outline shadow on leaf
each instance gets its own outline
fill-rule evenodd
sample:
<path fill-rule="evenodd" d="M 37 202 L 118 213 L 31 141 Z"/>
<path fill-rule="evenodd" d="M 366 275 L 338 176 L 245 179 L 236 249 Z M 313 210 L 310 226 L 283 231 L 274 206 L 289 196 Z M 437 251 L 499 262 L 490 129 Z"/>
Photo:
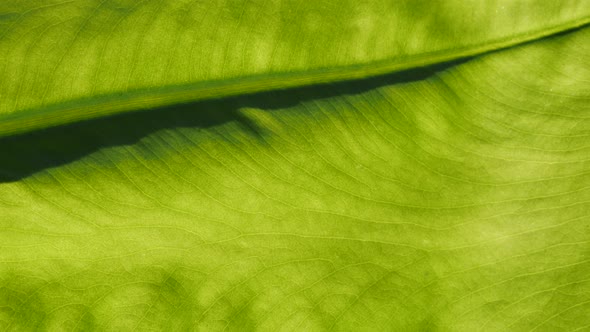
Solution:
<path fill-rule="evenodd" d="M 360 80 L 266 92 L 214 100 L 203 101 L 108 117 L 40 130 L 24 134 L 0 138 L 0 146 L 2 153 L 0 164 L 0 183 L 17 181 L 43 170 L 70 163 L 101 149 L 114 146 L 130 145 L 159 130 L 177 128 L 208 128 L 234 121 L 255 134 L 259 133 L 256 125 L 238 111 L 245 107 L 257 108 L 270 111 L 291 107 L 306 101 L 329 98 L 338 96 L 359 94 L 383 86 L 413 82 L 427 79 L 438 72 L 468 61 L 468 58 L 456 61 Z"/>

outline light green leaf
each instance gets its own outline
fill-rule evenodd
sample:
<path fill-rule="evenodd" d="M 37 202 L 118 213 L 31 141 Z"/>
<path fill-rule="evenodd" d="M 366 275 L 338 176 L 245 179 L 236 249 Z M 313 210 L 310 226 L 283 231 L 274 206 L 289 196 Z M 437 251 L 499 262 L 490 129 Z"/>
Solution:
<path fill-rule="evenodd" d="M 541 0 L 514 1 L 508 0 L 485 1 L 463 0 L 428 1 L 417 0 L 337 1 L 274 0 L 259 1 L 231 0 L 200 1 L 190 0 L 161 1 L 109 0 L 66 1 L 62 0 L 22 1 L 8 0 L 0 4 L 0 136 L 124 112 L 190 101 L 326 82 L 359 78 L 451 60 L 517 44 L 590 23 L 590 2 L 586 0 L 551 1 Z"/>
<path fill-rule="evenodd" d="M 565 1 L 405 2 L 391 5 L 348 2 L 140 2 L 113 1 L 95 2 L 9 1 L 0 5 L 0 44 L 4 61 L 0 150 L 0 330 L 216 331 L 225 330 L 359 331 L 568 331 L 589 329 L 590 298 L 590 27 L 574 30 L 501 51 L 423 68 L 413 68 L 508 46 L 581 24 L 588 2 Z M 363 17 L 361 7 L 375 17 L 368 21 L 380 28 L 354 36 L 343 29 Z M 256 68 L 254 57 L 266 53 L 245 47 L 254 42 L 236 33 L 273 45 L 276 53 Z M 409 70 L 361 80 L 296 88 L 292 86 L 354 78 L 399 69 Z M 363 35 L 374 47 L 354 41 Z M 432 58 L 420 56 L 426 52 L 440 52 Z M 150 112 L 127 112 L 147 107 Z"/>

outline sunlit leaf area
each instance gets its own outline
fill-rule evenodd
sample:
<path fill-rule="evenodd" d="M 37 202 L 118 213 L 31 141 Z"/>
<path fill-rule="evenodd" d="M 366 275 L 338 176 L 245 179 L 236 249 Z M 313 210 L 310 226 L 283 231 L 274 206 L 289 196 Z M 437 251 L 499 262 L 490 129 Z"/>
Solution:
<path fill-rule="evenodd" d="M 0 331 L 578 331 L 590 331 L 590 26 L 590 0 L 1 0 L 0 5 Z"/>

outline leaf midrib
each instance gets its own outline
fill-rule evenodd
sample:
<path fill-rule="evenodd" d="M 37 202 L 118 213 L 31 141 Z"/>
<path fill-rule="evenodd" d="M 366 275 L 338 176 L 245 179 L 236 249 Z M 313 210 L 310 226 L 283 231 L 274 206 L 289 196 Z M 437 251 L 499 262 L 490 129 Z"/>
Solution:
<path fill-rule="evenodd" d="M 203 81 L 185 84 L 121 92 L 70 100 L 35 108 L 17 111 L 7 114 L 0 115 L 0 137 L 20 134 L 40 129 L 129 112 L 145 110 L 209 99 L 214 99 L 275 90 L 361 79 L 403 71 L 442 63 L 492 52 L 530 42 L 590 24 L 590 16 L 551 27 L 532 31 L 458 48 L 440 50 L 368 63 L 324 68 L 304 71 L 270 73 L 213 81 Z"/>

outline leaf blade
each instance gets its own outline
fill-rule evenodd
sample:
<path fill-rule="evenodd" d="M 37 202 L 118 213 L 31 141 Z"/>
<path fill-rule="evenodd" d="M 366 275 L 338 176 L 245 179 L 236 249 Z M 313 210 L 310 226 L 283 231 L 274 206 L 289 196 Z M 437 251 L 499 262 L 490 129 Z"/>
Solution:
<path fill-rule="evenodd" d="M 4 67 L 0 79 L 0 135 L 4 136 L 124 112 L 151 108 L 204 99 L 365 77 L 447 61 L 521 43 L 587 24 L 590 19 L 590 8 L 585 0 L 563 3 L 533 1 L 526 6 L 524 16 L 521 4 L 510 1 L 489 1 L 484 4 L 459 1 L 441 3 L 399 2 L 392 6 L 386 1 L 361 4 L 353 1 L 340 3 L 337 8 L 327 3 L 308 3 L 292 9 L 292 3 L 284 1 L 213 3 L 206 4 L 181 1 L 169 4 L 153 1 L 92 1 L 54 1 L 41 6 L 36 2 L 5 2 L 0 9 L 6 19 L 4 32 L 0 37 L 0 48 L 8 50 L 3 56 Z M 264 17 L 269 26 L 261 31 L 258 17 Z M 216 28 L 211 29 L 208 20 L 216 18 Z M 246 39 L 252 46 L 244 45 Z"/>
<path fill-rule="evenodd" d="M 178 330 L 189 329 L 276 330 L 282 328 L 313 330 L 514 330 L 582 328 L 588 312 L 588 180 L 590 120 L 588 113 L 590 29 L 583 30 L 479 58 L 414 81 L 389 81 L 372 88 L 333 86 L 330 93 L 309 89 L 198 104 L 201 114 L 190 109 L 146 113 L 123 120 L 114 119 L 50 131 L 3 139 L 2 146 L 11 146 L 0 168 L 18 174 L 0 184 L 1 304 L 0 323 L 3 328 L 142 329 Z M 23 171 L 28 164 L 49 158 L 55 162 L 31 173 Z M 82 153 L 73 147 L 79 137 Z"/>

